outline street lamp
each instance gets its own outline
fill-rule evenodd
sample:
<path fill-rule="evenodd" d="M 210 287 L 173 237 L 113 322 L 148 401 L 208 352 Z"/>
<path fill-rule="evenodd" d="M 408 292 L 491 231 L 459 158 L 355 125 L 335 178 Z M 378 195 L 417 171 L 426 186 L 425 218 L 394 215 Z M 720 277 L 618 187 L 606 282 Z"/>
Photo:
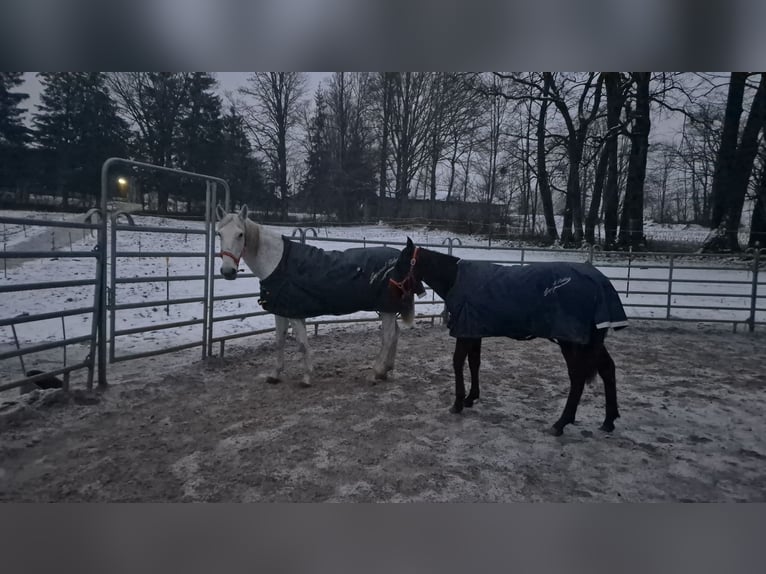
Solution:
<path fill-rule="evenodd" d="M 124 177 L 118 177 L 117 180 L 119 194 L 122 198 L 127 197 L 128 185 L 128 180 Z"/>

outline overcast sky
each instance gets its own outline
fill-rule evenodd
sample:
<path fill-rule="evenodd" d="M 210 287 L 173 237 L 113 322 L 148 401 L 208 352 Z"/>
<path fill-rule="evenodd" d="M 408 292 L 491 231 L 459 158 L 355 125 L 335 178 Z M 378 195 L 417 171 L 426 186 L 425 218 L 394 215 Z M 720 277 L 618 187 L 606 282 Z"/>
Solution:
<path fill-rule="evenodd" d="M 219 82 L 220 90 L 222 97 L 227 92 L 235 92 L 237 88 L 246 84 L 247 77 L 253 72 L 214 72 Z M 33 112 L 40 99 L 41 86 L 35 72 L 25 72 L 25 82 L 18 91 L 24 92 L 29 94 L 30 98 L 23 103 L 29 112 Z M 331 74 L 331 72 L 308 72 L 308 78 L 307 95 L 311 96 L 320 82 Z"/>

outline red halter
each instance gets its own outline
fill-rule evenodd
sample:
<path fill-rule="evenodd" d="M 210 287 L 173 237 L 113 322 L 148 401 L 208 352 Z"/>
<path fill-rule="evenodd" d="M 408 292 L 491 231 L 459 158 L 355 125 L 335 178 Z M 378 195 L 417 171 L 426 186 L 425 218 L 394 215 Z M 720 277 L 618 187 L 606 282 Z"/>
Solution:
<path fill-rule="evenodd" d="M 242 251 L 239 257 L 228 251 L 222 250 L 220 253 L 221 258 L 227 256 L 234 261 L 235 267 L 238 268 L 240 263 L 241 255 L 244 251 L 246 246 L 246 241 L 243 241 L 243 246 Z"/>
<path fill-rule="evenodd" d="M 236 267 L 240 266 L 239 265 L 240 260 L 241 256 L 240 257 L 234 256 L 231 252 L 227 251 L 221 251 L 220 255 L 222 259 L 224 256 L 228 256 L 230 258 L 234 261 Z"/>
<path fill-rule="evenodd" d="M 389 280 L 389 284 L 401 292 L 403 296 L 416 293 L 420 296 L 426 292 L 421 282 L 415 278 L 414 269 L 417 262 L 417 258 L 420 247 L 415 247 L 410 263 L 410 268 L 408 273 L 400 283 L 391 278 Z"/>

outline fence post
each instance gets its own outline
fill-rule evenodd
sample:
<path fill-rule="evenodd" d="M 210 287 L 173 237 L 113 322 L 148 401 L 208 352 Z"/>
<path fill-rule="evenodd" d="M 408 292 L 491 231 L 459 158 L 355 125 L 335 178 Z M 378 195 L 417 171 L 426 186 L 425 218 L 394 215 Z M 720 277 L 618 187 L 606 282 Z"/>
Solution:
<path fill-rule="evenodd" d="M 670 319 L 671 312 L 670 312 L 672 300 L 672 285 L 674 265 L 674 255 L 670 255 L 669 267 L 668 288 L 667 306 L 666 313 L 666 319 Z"/>
<path fill-rule="evenodd" d="M 753 269 L 753 275 L 751 293 L 751 298 L 749 324 L 749 331 L 754 333 L 755 325 L 755 320 L 757 297 L 758 282 L 759 262 L 760 250 L 758 241 L 754 246 Z"/>

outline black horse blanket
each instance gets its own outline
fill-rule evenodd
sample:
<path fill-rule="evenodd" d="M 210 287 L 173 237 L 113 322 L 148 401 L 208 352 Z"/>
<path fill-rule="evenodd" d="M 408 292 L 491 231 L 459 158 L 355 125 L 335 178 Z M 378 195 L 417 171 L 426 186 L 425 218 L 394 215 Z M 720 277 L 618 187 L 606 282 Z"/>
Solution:
<path fill-rule="evenodd" d="M 323 315 L 343 315 L 359 311 L 401 312 L 408 305 L 397 298 L 390 297 L 388 293 L 388 279 L 399 253 L 397 249 L 384 247 L 366 248 L 354 248 L 343 251 L 326 251 L 313 246 L 296 243 L 283 235 L 284 249 L 283 256 L 274 271 L 266 278 L 261 280 L 261 293 L 259 302 L 266 311 L 289 318 L 305 318 Z"/>
<path fill-rule="evenodd" d="M 475 338 L 501 336 L 524 340 L 539 337 L 586 344 L 590 339 L 593 328 L 600 329 L 611 328 L 618 329 L 627 326 L 627 318 L 618 295 L 608 278 L 588 263 L 536 263 L 520 266 L 503 266 L 485 262 L 460 260 L 455 284 L 448 293 L 445 302 L 450 314 L 448 325 L 451 336 Z"/>

